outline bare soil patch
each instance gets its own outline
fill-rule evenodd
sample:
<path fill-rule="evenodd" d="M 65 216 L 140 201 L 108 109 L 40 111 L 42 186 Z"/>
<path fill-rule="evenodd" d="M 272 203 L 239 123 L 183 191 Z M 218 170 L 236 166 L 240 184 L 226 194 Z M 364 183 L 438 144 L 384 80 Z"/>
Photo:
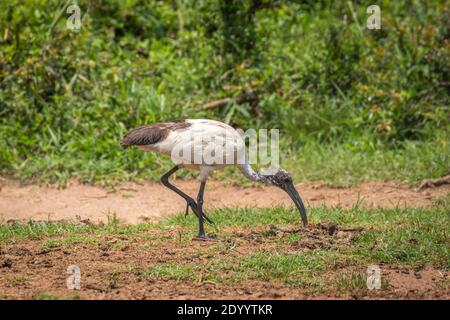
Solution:
<path fill-rule="evenodd" d="M 4 221 L 13 220 L 25 221 L 30 219 L 37 220 L 88 220 L 92 222 L 106 221 L 108 215 L 113 214 L 126 223 L 134 224 L 147 220 L 155 221 L 167 215 L 182 211 L 186 208 L 184 201 L 174 193 L 158 183 L 127 183 L 112 189 L 108 189 L 72 182 L 64 190 L 51 186 L 23 185 L 15 181 L 0 179 L 0 216 Z M 297 188 L 308 207 L 327 206 L 341 206 L 348 209 L 357 203 L 363 207 L 426 207 L 431 205 L 433 199 L 444 195 L 450 191 L 450 184 L 420 191 L 416 191 L 405 184 L 394 182 L 366 182 L 354 187 L 342 188 L 334 188 L 315 182 L 298 183 Z M 205 196 L 205 210 L 221 207 L 271 207 L 277 205 L 292 205 L 291 200 L 283 191 L 273 187 L 240 187 L 222 183 L 218 181 L 212 181 L 207 184 Z M 199 185 L 197 181 L 176 181 L 174 183 L 187 193 L 195 197 L 198 191 Z"/>

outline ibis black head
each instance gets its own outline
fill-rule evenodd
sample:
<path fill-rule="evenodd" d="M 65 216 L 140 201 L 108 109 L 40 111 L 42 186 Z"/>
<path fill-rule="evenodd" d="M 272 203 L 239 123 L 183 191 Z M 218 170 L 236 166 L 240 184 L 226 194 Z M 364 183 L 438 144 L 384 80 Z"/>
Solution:
<path fill-rule="evenodd" d="M 274 173 L 265 176 L 269 184 L 279 187 L 283 190 L 288 194 L 295 204 L 299 211 L 304 225 L 308 224 L 306 210 L 303 203 L 301 198 L 294 185 L 292 179 L 288 173 L 288 172 L 282 169 L 277 169 Z"/>

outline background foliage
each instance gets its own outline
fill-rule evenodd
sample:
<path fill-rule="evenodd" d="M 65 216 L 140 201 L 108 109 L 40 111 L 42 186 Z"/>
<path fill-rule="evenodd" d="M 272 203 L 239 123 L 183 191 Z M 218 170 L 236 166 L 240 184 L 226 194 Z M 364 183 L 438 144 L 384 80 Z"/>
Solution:
<path fill-rule="evenodd" d="M 442 175 L 450 171 L 449 123 L 450 15 L 448 1 L 378 1 L 382 11 L 382 30 L 366 30 L 367 8 L 374 1 L 272 1 L 256 0 L 234 1 L 163 1 L 113 0 L 77 1 L 82 11 L 82 28 L 76 33 L 66 28 L 66 1 L 11 0 L 0 3 L 0 169 L 2 173 L 25 179 L 44 180 L 63 183 L 73 176 L 89 181 L 107 182 L 144 177 L 154 179 L 168 168 L 168 161 L 158 156 L 120 149 L 118 142 L 127 130 L 141 124 L 186 117 L 219 119 L 244 128 L 281 128 L 286 165 L 300 178 L 349 182 L 367 179 L 393 178 L 413 181 L 425 177 Z M 233 104 L 210 110 L 202 110 L 199 106 L 212 100 L 237 96 L 249 91 L 256 93 L 256 99 L 247 103 Z"/>

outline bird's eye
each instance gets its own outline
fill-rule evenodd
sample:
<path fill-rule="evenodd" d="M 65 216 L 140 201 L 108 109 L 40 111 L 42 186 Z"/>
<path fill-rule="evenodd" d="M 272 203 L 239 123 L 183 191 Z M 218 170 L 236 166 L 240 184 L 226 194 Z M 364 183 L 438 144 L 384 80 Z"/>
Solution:
<path fill-rule="evenodd" d="M 288 177 L 284 179 L 284 182 L 287 183 L 291 182 L 291 179 Z"/>

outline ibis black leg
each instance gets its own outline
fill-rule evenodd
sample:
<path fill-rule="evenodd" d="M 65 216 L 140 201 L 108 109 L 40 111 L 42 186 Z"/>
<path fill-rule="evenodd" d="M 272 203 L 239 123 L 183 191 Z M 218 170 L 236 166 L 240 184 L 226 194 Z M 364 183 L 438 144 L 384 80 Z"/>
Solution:
<path fill-rule="evenodd" d="M 206 234 L 204 228 L 204 217 L 206 217 L 203 212 L 202 205 L 203 207 L 203 196 L 205 188 L 206 182 L 202 181 L 200 187 L 199 192 L 197 198 L 197 206 L 199 213 L 199 230 L 198 237 L 201 238 L 206 238 Z"/>
<path fill-rule="evenodd" d="M 161 181 L 163 185 L 170 189 L 179 195 L 186 200 L 187 204 L 187 210 L 190 206 L 191 207 L 194 213 L 200 219 L 201 215 L 201 214 L 202 213 L 198 212 L 197 205 L 194 200 L 182 191 L 173 185 L 169 183 L 169 177 L 178 170 L 181 168 L 177 165 L 166 173 L 161 177 Z"/>
<path fill-rule="evenodd" d="M 209 219 L 205 213 L 204 213 L 202 208 L 203 204 L 203 198 L 206 182 L 201 182 L 201 183 L 199 191 L 197 198 L 197 206 L 199 213 L 200 214 L 201 214 L 204 219 L 205 220 L 211 224 L 214 224 L 212 220 Z"/>
<path fill-rule="evenodd" d="M 178 166 L 176 166 L 170 170 L 161 177 L 161 181 L 163 185 L 170 189 L 179 195 L 186 200 L 187 203 L 186 214 L 188 213 L 188 208 L 191 207 L 195 215 L 198 217 L 201 215 L 203 216 L 205 220 L 212 224 L 214 223 L 201 211 L 198 211 L 197 206 L 194 199 L 192 198 L 176 187 L 169 182 L 169 177 L 178 170 L 181 168 Z M 202 193 L 202 198 L 203 196 L 203 191 Z"/>

